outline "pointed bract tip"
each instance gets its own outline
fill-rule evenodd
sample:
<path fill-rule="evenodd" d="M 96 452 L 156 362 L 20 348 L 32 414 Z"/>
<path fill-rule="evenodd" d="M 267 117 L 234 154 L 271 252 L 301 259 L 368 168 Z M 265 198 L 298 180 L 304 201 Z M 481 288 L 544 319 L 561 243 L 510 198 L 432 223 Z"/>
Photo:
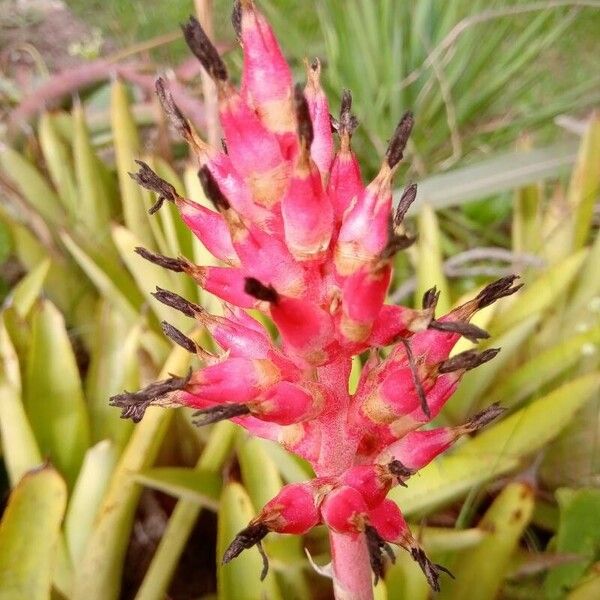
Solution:
<path fill-rule="evenodd" d="M 165 335 L 171 339 L 175 343 L 194 355 L 197 351 L 197 347 L 196 343 L 171 324 L 166 321 L 161 321 L 161 327 Z"/>
<path fill-rule="evenodd" d="M 427 401 L 426 395 L 418 373 L 416 362 L 409 341 L 401 337 L 400 341 L 404 346 L 410 369 L 413 382 L 419 401 L 422 412 L 429 418 L 432 416 Z"/>
<path fill-rule="evenodd" d="M 440 590 L 439 582 L 440 572 L 444 572 L 454 579 L 454 577 L 450 571 L 441 565 L 433 563 L 427 556 L 422 548 L 417 546 L 410 548 L 410 552 L 413 559 L 418 563 L 426 578 L 430 586 L 434 591 L 439 592 Z"/>
<path fill-rule="evenodd" d="M 424 293 L 422 301 L 422 309 L 431 309 L 435 310 L 439 300 L 440 292 L 435 285 L 433 288 L 431 288 Z"/>
<path fill-rule="evenodd" d="M 156 401 L 161 399 L 169 393 L 185 389 L 190 380 L 192 372 L 191 368 L 185 377 L 171 376 L 170 378 L 153 383 L 143 389 L 136 392 L 124 392 L 110 398 L 109 405 L 121 408 L 121 418 L 129 418 L 136 423 L 140 421 L 143 417 L 147 408 Z"/>
<path fill-rule="evenodd" d="M 227 420 L 232 418 L 249 414 L 251 412 L 248 406 L 244 404 L 226 404 L 218 405 L 197 411 L 193 414 L 194 418 L 192 422 L 194 425 L 199 427 L 219 422 L 223 420 Z"/>
<path fill-rule="evenodd" d="M 340 136 L 347 135 L 351 137 L 358 126 L 359 122 L 355 115 L 353 115 L 351 111 L 352 105 L 352 95 L 350 89 L 344 89 L 342 95 L 339 120 L 337 122 L 337 131 Z"/>
<path fill-rule="evenodd" d="M 168 257 L 158 253 L 155 253 L 143 247 L 138 246 L 134 250 L 139 256 L 152 263 L 174 272 L 185 272 L 185 263 L 184 259 Z"/>
<path fill-rule="evenodd" d="M 232 12 L 231 17 L 231 22 L 234 30 L 238 39 L 241 39 L 242 31 L 242 8 L 240 0 L 235 0 L 233 4 Z"/>
<path fill-rule="evenodd" d="M 483 308 L 490 305 L 499 299 L 513 294 L 523 287 L 523 284 L 513 285 L 519 277 L 518 275 L 510 275 L 495 281 L 488 285 L 480 292 L 476 298 L 478 308 Z"/>
<path fill-rule="evenodd" d="M 465 424 L 459 428 L 467 432 L 474 432 L 486 426 L 496 419 L 507 410 L 496 402 L 473 416 Z"/>
<path fill-rule="evenodd" d="M 500 352 L 500 348 L 493 348 L 480 352 L 473 350 L 468 350 L 458 354 L 442 362 L 438 367 L 438 373 L 448 373 L 458 371 L 464 371 L 471 370 L 491 360 Z"/>
<path fill-rule="evenodd" d="M 279 296 L 275 289 L 270 285 L 265 285 L 255 278 L 247 277 L 245 281 L 244 289 L 247 294 L 261 301 L 265 301 L 274 304 L 278 303 Z"/>
<path fill-rule="evenodd" d="M 297 123 L 297 130 L 301 143 L 305 149 L 310 150 L 314 137 L 314 132 L 308 104 L 302 86 L 297 84 L 294 90 L 294 100 Z"/>
<path fill-rule="evenodd" d="M 390 141 L 386 154 L 386 159 L 389 167 L 393 169 L 400 161 L 403 157 L 403 153 L 407 143 L 414 124 L 414 117 L 412 112 L 407 111 L 402 117 Z"/>
<path fill-rule="evenodd" d="M 388 543 L 382 538 L 374 527 L 370 525 L 365 525 L 365 533 L 369 555 L 371 568 L 374 574 L 374 585 L 377 585 L 379 579 L 385 576 L 383 550 L 389 556 L 391 561 L 394 562 L 395 558 L 393 551 Z"/>
<path fill-rule="evenodd" d="M 230 208 L 230 204 L 228 200 L 222 192 L 218 184 L 207 165 L 203 165 L 198 172 L 198 176 L 204 192 L 206 196 L 212 203 L 218 211 L 227 210 Z"/>
<path fill-rule="evenodd" d="M 189 301 L 176 293 L 157 287 L 155 292 L 151 294 L 159 301 L 166 305 L 179 311 L 188 316 L 193 318 L 203 310 L 197 305 Z"/>
<path fill-rule="evenodd" d="M 150 215 L 156 213 L 160 208 L 165 200 L 173 202 L 179 197 L 173 185 L 170 184 L 160 177 L 152 170 L 148 164 L 140 160 L 135 160 L 139 167 L 138 173 L 129 173 L 129 176 L 141 186 L 150 191 L 155 192 L 158 196 L 157 202 L 149 210 Z"/>
<path fill-rule="evenodd" d="M 397 478 L 400 485 L 404 485 L 403 482 L 406 479 L 412 476 L 416 471 L 407 467 L 395 458 L 387 464 L 387 468 L 390 474 Z"/>
<path fill-rule="evenodd" d="M 263 523 L 259 523 L 250 524 L 250 525 L 238 533 L 225 552 L 222 561 L 225 565 L 238 556 L 243 551 L 250 548 L 262 541 L 269 532 L 268 527 Z"/>
<path fill-rule="evenodd" d="M 192 134 L 190 125 L 188 121 L 175 103 L 171 94 L 168 89 L 165 81 L 162 77 L 158 77 L 155 82 L 155 90 L 163 111 L 174 127 L 186 138 L 190 138 Z"/>
<path fill-rule="evenodd" d="M 428 327 L 431 329 L 435 329 L 442 332 L 455 333 L 464 337 L 470 341 L 475 343 L 482 339 L 487 339 L 490 337 L 488 332 L 471 323 L 460 321 L 442 321 L 432 320 Z"/>
<path fill-rule="evenodd" d="M 210 40 L 199 22 L 194 16 L 190 16 L 188 22 L 182 25 L 182 29 L 186 43 L 194 55 L 195 55 L 212 78 L 217 81 L 227 81 L 228 75 L 226 67 L 217 50 Z"/>
<path fill-rule="evenodd" d="M 417 183 L 412 183 L 405 187 L 396 209 L 394 216 L 394 225 L 397 227 L 402 223 L 410 207 L 416 199 L 417 191 Z"/>

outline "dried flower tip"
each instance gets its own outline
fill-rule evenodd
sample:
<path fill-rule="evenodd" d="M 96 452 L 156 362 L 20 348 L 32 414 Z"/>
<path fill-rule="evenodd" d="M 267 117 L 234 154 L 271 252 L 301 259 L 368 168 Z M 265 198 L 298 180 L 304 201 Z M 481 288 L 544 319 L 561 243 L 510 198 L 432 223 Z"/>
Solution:
<path fill-rule="evenodd" d="M 278 304 L 279 296 L 275 289 L 270 285 L 266 286 L 256 279 L 248 276 L 245 280 L 244 291 L 249 295 L 261 301 L 265 301 L 274 304 Z"/>
<path fill-rule="evenodd" d="M 297 130 L 301 143 L 306 150 L 309 150 L 312 144 L 314 137 L 314 132 L 308 104 L 301 84 L 296 84 L 294 92 L 294 99 L 297 122 Z"/>
<path fill-rule="evenodd" d="M 139 247 L 134 248 L 136 253 L 146 260 L 166 269 L 176 272 L 184 272 L 186 263 L 183 259 L 168 257 L 158 253 L 155 253 L 143 247 Z"/>
<path fill-rule="evenodd" d="M 429 309 L 435 309 L 439 300 L 440 295 L 440 291 L 435 287 L 431 288 L 424 293 L 422 301 L 422 307 L 424 310 Z"/>
<path fill-rule="evenodd" d="M 231 17 L 231 22 L 234 30 L 238 39 L 241 39 L 242 29 L 242 9 L 241 5 L 240 0 L 235 0 L 233 6 Z"/>
<path fill-rule="evenodd" d="M 238 533 L 237 535 L 225 552 L 222 561 L 225 565 L 238 556 L 242 551 L 260 543 L 269 532 L 267 525 L 259 522 L 250 525 Z"/>
<path fill-rule="evenodd" d="M 158 77 L 155 82 L 155 90 L 163 110 L 170 121 L 177 130 L 184 138 L 189 139 L 192 137 L 192 133 L 190 125 L 188 121 L 175 103 L 171 94 L 167 88 L 165 80 L 161 77 Z"/>
<path fill-rule="evenodd" d="M 209 74 L 214 80 L 223 81 L 227 81 L 228 76 L 226 67 L 218 52 L 210 40 L 197 19 L 193 16 L 191 16 L 186 24 L 182 25 L 182 29 L 186 43 L 192 52 L 198 59 Z"/>
<path fill-rule="evenodd" d="M 203 165 L 198 172 L 198 176 L 204 192 L 206 196 L 212 203 L 218 211 L 228 210 L 230 207 L 230 203 L 222 192 L 218 184 L 207 165 Z"/>
<path fill-rule="evenodd" d="M 412 350 L 408 341 L 402 338 L 399 341 L 404 345 L 412 377 L 413 383 L 420 403 L 421 409 L 425 415 L 429 418 L 431 415 L 424 389 L 418 373 L 417 367 Z"/>
<path fill-rule="evenodd" d="M 412 183 L 405 187 L 398 203 L 394 216 L 394 224 L 397 228 L 402 223 L 408 210 L 415 200 L 417 193 L 417 183 Z"/>
<path fill-rule="evenodd" d="M 453 574 L 447 569 L 441 565 L 433 563 L 431 561 L 427 556 L 422 548 L 418 547 L 411 547 L 410 552 L 413 559 L 418 563 L 426 578 L 431 588 L 436 592 L 440 591 L 439 581 L 440 571 L 447 574 L 454 579 Z"/>
<path fill-rule="evenodd" d="M 375 576 L 374 585 L 377 585 L 380 578 L 383 578 L 384 574 L 384 568 L 383 551 L 385 551 L 393 564 L 395 561 L 395 555 L 390 545 L 382 538 L 374 527 L 370 525 L 365 525 L 365 532 L 369 554 L 371 567 Z"/>
<path fill-rule="evenodd" d="M 162 329 L 166 336 L 170 338 L 174 342 L 189 352 L 195 354 L 198 350 L 196 343 L 171 324 L 162 320 L 161 325 Z"/>
<path fill-rule="evenodd" d="M 158 200 L 149 210 L 150 215 L 156 213 L 160 208 L 165 200 L 173 202 L 178 198 L 178 194 L 173 186 L 161 178 L 144 162 L 140 160 L 134 161 L 141 167 L 137 173 L 129 173 L 130 177 L 143 187 L 158 194 Z"/>
<path fill-rule="evenodd" d="M 185 377 L 172 376 L 165 380 L 155 382 L 143 389 L 136 392 L 124 392 L 110 398 L 109 405 L 121 408 L 121 418 L 129 418 L 136 423 L 140 421 L 143 417 L 147 408 L 156 401 L 161 399 L 166 395 L 174 391 L 182 390 L 186 387 L 190 380 L 192 371 L 190 370 Z"/>
<path fill-rule="evenodd" d="M 430 329 L 434 329 L 445 332 L 456 333 L 475 343 L 482 339 L 489 339 L 489 333 L 475 325 L 470 323 L 458 321 L 442 321 L 432 320 L 429 326 Z"/>
<path fill-rule="evenodd" d="M 340 136 L 347 135 L 351 137 L 358 126 L 359 122 L 355 115 L 353 115 L 351 111 L 352 103 L 352 95 L 350 89 L 344 89 L 342 95 L 339 120 L 337 123 L 337 128 L 336 130 Z"/>
<path fill-rule="evenodd" d="M 490 305 L 498 299 L 511 295 L 518 291 L 524 284 L 515 285 L 513 288 L 513 284 L 519 277 L 516 275 L 511 275 L 502 278 L 486 286 L 476 297 L 477 303 L 477 307 L 480 309 Z"/>
<path fill-rule="evenodd" d="M 492 348 L 482 352 L 478 352 L 474 350 L 468 350 L 454 356 L 442 362 L 438 367 L 438 373 L 448 373 L 456 371 L 469 370 L 473 369 L 491 360 L 500 352 L 500 348 Z"/>
<path fill-rule="evenodd" d="M 173 292 L 157 287 L 156 292 L 152 292 L 152 294 L 157 300 L 170 307 L 180 311 L 187 316 L 194 318 L 198 314 L 202 312 L 202 308 L 179 295 Z"/>
<path fill-rule="evenodd" d="M 386 155 L 387 162 L 390 168 L 394 168 L 403 157 L 403 153 L 407 143 L 414 124 L 414 117 L 412 112 L 407 111 L 402 117 L 389 143 Z"/>
<path fill-rule="evenodd" d="M 250 410 L 248 406 L 244 404 L 224 404 L 197 411 L 192 416 L 196 418 L 191 422 L 195 425 L 199 427 L 240 416 L 250 414 Z"/>
<path fill-rule="evenodd" d="M 391 228 L 388 237 L 388 241 L 386 245 L 379 255 L 380 259 L 384 260 L 392 258 L 398 252 L 406 249 L 412 245 L 416 240 L 416 238 L 405 234 L 397 234 Z"/>
<path fill-rule="evenodd" d="M 396 459 L 391 460 L 387 465 L 388 472 L 398 479 L 398 485 L 405 486 L 404 480 L 410 478 L 416 471 L 405 466 L 403 463 Z"/>
<path fill-rule="evenodd" d="M 472 417 L 463 425 L 459 428 L 465 433 L 471 433 L 483 428 L 493 421 L 505 412 L 505 408 L 500 406 L 498 403 L 494 403 L 476 414 Z"/>
<path fill-rule="evenodd" d="M 262 559 L 263 565 L 260 576 L 260 581 L 264 581 L 268 573 L 269 569 L 269 561 L 265 551 L 262 544 L 262 540 L 256 543 L 256 546 Z"/>

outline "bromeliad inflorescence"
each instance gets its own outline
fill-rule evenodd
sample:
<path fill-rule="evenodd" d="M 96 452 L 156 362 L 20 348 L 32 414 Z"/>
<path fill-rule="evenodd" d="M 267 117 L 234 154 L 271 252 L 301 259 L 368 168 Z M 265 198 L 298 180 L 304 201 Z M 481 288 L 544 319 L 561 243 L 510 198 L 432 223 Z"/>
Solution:
<path fill-rule="evenodd" d="M 307 64 L 307 85 L 294 87 L 290 71 L 272 31 L 251 0 L 236 1 L 232 20 L 245 55 L 240 91 L 234 89 L 222 60 L 194 17 L 183 28 L 187 44 L 216 83 L 224 142 L 222 150 L 206 145 L 174 103 L 164 80 L 157 79 L 157 95 L 171 123 L 186 139 L 199 163 L 198 176 L 214 211 L 182 197 L 143 162 L 133 178 L 159 196 L 153 212 L 165 201 L 175 203 L 185 223 L 222 265 L 198 266 L 184 258 L 165 257 L 139 247 L 139 255 L 165 268 L 191 276 L 202 288 L 224 300 L 223 316 L 217 316 L 167 290 L 157 289 L 155 298 L 195 320 L 210 332 L 224 353 L 212 355 L 167 322 L 162 325 L 167 336 L 201 359 L 203 369 L 153 384 L 143 390 L 113 397 L 111 403 L 137 422 L 151 404 L 192 406 L 198 426 L 230 418 L 254 435 L 276 441 L 314 465 L 315 480 L 286 486 L 234 540 L 222 559 L 227 563 L 244 550 L 257 544 L 270 532 L 303 534 L 321 522 L 330 529 L 334 582 L 337 598 L 371 598 L 371 569 L 379 578 L 391 543 L 405 548 L 419 564 L 433 589 L 438 589 L 441 567 L 430 562 L 409 529 L 398 507 L 385 497 L 393 485 L 407 485 L 407 480 L 461 436 L 479 430 L 502 411 L 492 405 L 460 427 L 418 430 L 438 415 L 465 372 L 493 358 L 498 350 L 470 351 L 448 357 L 461 335 L 475 341 L 488 335 L 468 321 L 476 311 L 519 289 L 512 276 L 488 285 L 474 299 L 438 319 L 435 315 L 437 290 L 427 292 L 419 309 L 383 304 L 392 274 L 392 256 L 412 243 L 402 221 L 416 194 L 416 185 L 408 185 L 393 212 L 391 184 L 413 126 L 413 115 L 407 111 L 393 134 L 379 173 L 365 188 L 350 142 L 358 123 L 351 111 L 351 94 L 345 90 L 338 119 L 333 118 L 320 84 L 320 61 Z M 355 394 L 347 390 L 353 355 L 368 355 Z M 245 309 L 257 309 L 272 319 L 280 333 L 278 344 Z M 334 132 L 340 141 L 334 154 Z"/>

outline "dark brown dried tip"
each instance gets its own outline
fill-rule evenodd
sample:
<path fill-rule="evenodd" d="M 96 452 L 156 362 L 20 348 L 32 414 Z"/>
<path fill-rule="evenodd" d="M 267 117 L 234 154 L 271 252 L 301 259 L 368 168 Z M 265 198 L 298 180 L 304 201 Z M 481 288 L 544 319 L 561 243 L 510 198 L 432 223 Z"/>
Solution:
<path fill-rule="evenodd" d="M 403 157 L 403 153 L 407 143 L 414 124 L 414 117 L 412 112 L 407 111 L 402 117 L 390 141 L 386 154 L 387 162 L 390 168 L 395 167 Z"/>
<path fill-rule="evenodd" d="M 144 162 L 140 160 L 134 161 L 141 167 L 137 173 L 129 173 L 130 177 L 143 187 L 158 194 L 158 200 L 149 210 L 150 215 L 156 213 L 160 208 L 165 200 L 175 202 L 178 195 L 174 187 L 170 184 L 161 178 Z"/>
<path fill-rule="evenodd" d="M 155 253 L 143 247 L 136 247 L 135 252 L 143 258 L 148 261 L 159 266 L 175 272 L 185 272 L 185 263 L 184 259 L 168 257 L 158 253 Z"/>
<path fill-rule="evenodd" d="M 390 545 L 382 538 L 374 527 L 370 525 L 365 525 L 365 532 L 369 554 L 371 567 L 374 574 L 374 583 L 376 586 L 380 578 L 383 578 L 384 574 L 384 561 L 383 550 L 387 554 L 391 562 L 395 564 L 395 555 Z"/>
<path fill-rule="evenodd" d="M 314 131 L 307 100 L 304 94 L 303 88 L 300 84 L 296 84 L 294 92 L 294 101 L 297 123 L 297 132 L 301 142 L 306 149 L 310 149 L 314 138 Z"/>
<path fill-rule="evenodd" d="M 419 377 L 416 364 L 412 350 L 409 343 L 406 339 L 401 338 L 400 341 L 404 346 L 406 353 L 415 389 L 420 403 L 421 409 L 428 418 L 432 417 L 430 411 L 427 401 L 426 395 Z"/>
<path fill-rule="evenodd" d="M 480 292 L 476 298 L 478 308 L 482 308 L 490 305 L 499 299 L 513 294 L 523 287 L 523 284 L 513 286 L 513 283 L 520 277 L 517 275 L 511 275 L 502 278 L 488 285 Z"/>
<path fill-rule="evenodd" d="M 193 354 L 197 353 L 197 346 L 195 342 L 184 334 L 178 329 L 166 321 L 162 321 L 161 324 L 162 329 L 166 336 L 170 338 L 174 342 L 189 352 Z"/>
<path fill-rule="evenodd" d="M 226 67 L 218 52 L 206 34 L 199 22 L 194 16 L 190 16 L 188 22 L 182 25 L 182 29 L 186 43 L 192 52 L 198 59 L 209 74 L 214 80 L 227 81 L 228 76 Z"/>
<path fill-rule="evenodd" d="M 486 426 L 507 411 L 505 408 L 500 406 L 498 403 L 494 403 L 476 414 L 467 421 L 462 427 L 469 432 L 474 432 Z"/>
<path fill-rule="evenodd" d="M 380 254 L 380 258 L 384 260 L 392 258 L 398 252 L 406 249 L 412 245 L 416 241 L 416 237 L 412 237 L 408 235 L 395 233 L 392 228 L 391 219 L 390 220 L 390 229 L 388 235 L 388 242 Z"/>
<path fill-rule="evenodd" d="M 435 309 L 439 300 L 440 295 L 440 291 L 434 286 L 425 292 L 422 301 L 422 309 Z"/>
<path fill-rule="evenodd" d="M 156 292 L 152 292 L 152 295 L 159 301 L 166 305 L 179 311 L 188 316 L 193 318 L 202 311 L 201 307 L 189 301 L 176 293 L 157 287 Z"/>
<path fill-rule="evenodd" d="M 416 198 L 417 192 L 417 183 L 413 183 L 406 186 L 398 203 L 394 216 L 394 224 L 397 228 L 402 223 L 408 210 Z"/>
<path fill-rule="evenodd" d="M 359 122 L 355 115 L 353 115 L 351 111 L 352 105 L 352 95 L 350 89 L 344 89 L 342 94 L 339 119 L 337 122 L 337 132 L 341 135 L 346 134 L 351 137 L 358 126 Z"/>
<path fill-rule="evenodd" d="M 140 421 L 143 417 L 147 408 L 154 402 L 162 398 L 171 392 L 185 389 L 191 377 L 192 372 L 191 368 L 185 377 L 172 376 L 168 379 L 156 382 L 151 384 L 145 388 L 136 392 L 124 392 L 110 398 L 109 405 L 121 408 L 121 418 L 129 418 L 136 423 Z"/>
<path fill-rule="evenodd" d="M 198 172 L 198 176 L 204 192 L 206 196 L 212 203 L 215 207 L 217 211 L 226 210 L 230 209 L 230 203 L 222 192 L 218 184 L 207 165 L 203 165 Z"/>
<path fill-rule="evenodd" d="M 471 370 L 491 360 L 500 352 L 500 348 L 492 348 L 482 352 L 478 352 L 474 350 L 468 350 L 454 356 L 444 361 L 439 365 L 438 370 L 439 373 L 448 373 L 461 370 Z"/>
<path fill-rule="evenodd" d="M 439 321 L 433 320 L 429 325 L 429 329 L 435 329 L 440 331 L 459 334 L 475 344 L 480 340 L 490 338 L 489 333 L 475 325 L 467 322 L 457 321 Z"/>
<path fill-rule="evenodd" d="M 410 549 L 410 551 L 412 557 L 419 565 L 425 575 L 429 585 L 434 591 L 439 592 L 440 590 L 439 582 L 440 572 L 444 572 L 454 579 L 453 574 L 447 569 L 441 565 L 432 563 L 430 559 L 426 555 L 423 549 L 419 547 L 414 547 Z"/>
<path fill-rule="evenodd" d="M 231 18 L 231 22 L 234 30 L 238 39 L 242 38 L 241 37 L 242 31 L 242 9 L 240 0 L 235 0 L 232 11 Z"/>
<path fill-rule="evenodd" d="M 172 124 L 179 132 L 183 137 L 187 138 L 192 135 L 190 125 L 188 121 L 175 103 L 170 92 L 168 91 L 164 78 L 158 77 L 155 83 L 155 90 L 163 110 L 166 115 Z"/>
<path fill-rule="evenodd" d="M 256 279 L 248 276 L 245 280 L 245 284 L 244 289 L 247 294 L 259 300 L 275 304 L 279 301 L 279 296 L 275 289 L 270 285 L 266 286 Z"/>
<path fill-rule="evenodd" d="M 249 414 L 250 410 L 247 405 L 241 404 L 224 404 L 197 411 L 192 415 L 196 418 L 191 422 L 195 425 L 199 427 L 240 416 Z"/>
<path fill-rule="evenodd" d="M 405 466 L 398 459 L 393 459 L 387 466 L 389 472 L 393 475 L 398 479 L 398 484 L 404 487 L 407 487 L 403 480 L 410 478 L 416 471 Z"/>
<path fill-rule="evenodd" d="M 225 552 L 222 561 L 225 565 L 238 556 L 242 551 L 250 548 L 255 545 L 259 544 L 269 532 L 268 527 L 263 523 L 250 524 L 250 525 L 238 533 L 237 535 Z M 264 565 L 261 577 L 266 576 Z M 266 558 L 263 553 L 263 565 Z M 268 561 L 267 568 L 268 570 Z"/>

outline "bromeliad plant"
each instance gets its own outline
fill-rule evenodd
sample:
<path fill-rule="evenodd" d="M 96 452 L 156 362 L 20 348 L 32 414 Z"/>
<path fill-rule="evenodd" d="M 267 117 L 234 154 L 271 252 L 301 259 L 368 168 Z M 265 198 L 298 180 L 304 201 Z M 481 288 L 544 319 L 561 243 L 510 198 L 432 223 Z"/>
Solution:
<path fill-rule="evenodd" d="M 351 95 L 345 91 L 338 120 L 332 118 L 319 82 L 320 64 L 316 59 L 307 69 L 307 87 L 293 87 L 291 74 L 272 31 L 251 0 L 236 2 L 232 20 L 244 51 L 244 67 L 240 92 L 231 83 L 224 63 L 195 18 L 184 25 L 185 40 L 217 85 L 224 150 L 212 148 L 199 138 L 173 100 L 163 79 L 157 80 L 157 94 L 170 121 L 185 138 L 198 159 L 200 180 L 215 212 L 185 198 L 141 161 L 134 180 L 160 196 L 151 212 L 156 212 L 164 201 L 174 202 L 187 225 L 222 265 L 200 267 L 181 257 L 169 257 L 138 247 L 139 255 L 172 271 L 189 274 L 202 288 L 224 300 L 223 316 L 213 315 L 177 294 L 158 288 L 154 297 L 205 326 L 224 352 L 211 354 L 166 321 L 162 329 L 174 341 L 199 357 L 204 368 L 154 383 L 141 391 L 116 395 L 111 401 L 125 416 L 139 422 L 150 405 L 180 405 L 195 408 L 198 426 L 229 418 L 257 436 L 275 441 L 311 463 L 317 476 L 309 482 L 286 485 L 232 541 L 223 558 L 226 563 L 256 544 L 264 559 L 263 578 L 269 565 L 260 543 L 269 532 L 303 534 L 322 522 L 329 528 L 336 598 L 371 599 L 371 573 L 382 576 L 384 552 L 393 556 L 390 544 L 401 546 L 418 562 L 433 589 L 438 590 L 441 567 L 430 561 L 409 529 L 397 505 L 385 497 L 394 485 L 407 485 L 407 480 L 460 437 L 479 430 L 502 412 L 498 405 L 488 407 L 461 426 L 418 430 L 436 417 L 457 386 L 464 373 L 492 359 L 499 350 L 468 351 L 449 357 L 461 335 L 473 341 L 487 337 L 486 332 L 468 322 L 475 312 L 520 289 L 511 275 L 485 287 L 475 298 L 437 319 L 435 312 L 438 296 L 435 288 L 425 293 L 421 310 L 383 304 L 392 274 L 392 257 L 413 242 L 402 221 L 416 194 L 416 186 L 409 185 L 393 213 L 391 185 L 413 126 L 413 114 L 406 112 L 393 134 L 378 175 L 365 187 L 350 143 L 357 121 L 351 112 Z M 264 326 L 245 312 L 256 309 L 274 321 L 281 341 L 275 344 Z M 355 355 L 367 357 L 356 390 L 351 394 L 347 385 Z M 334 157 L 333 130 L 341 143 Z"/>

